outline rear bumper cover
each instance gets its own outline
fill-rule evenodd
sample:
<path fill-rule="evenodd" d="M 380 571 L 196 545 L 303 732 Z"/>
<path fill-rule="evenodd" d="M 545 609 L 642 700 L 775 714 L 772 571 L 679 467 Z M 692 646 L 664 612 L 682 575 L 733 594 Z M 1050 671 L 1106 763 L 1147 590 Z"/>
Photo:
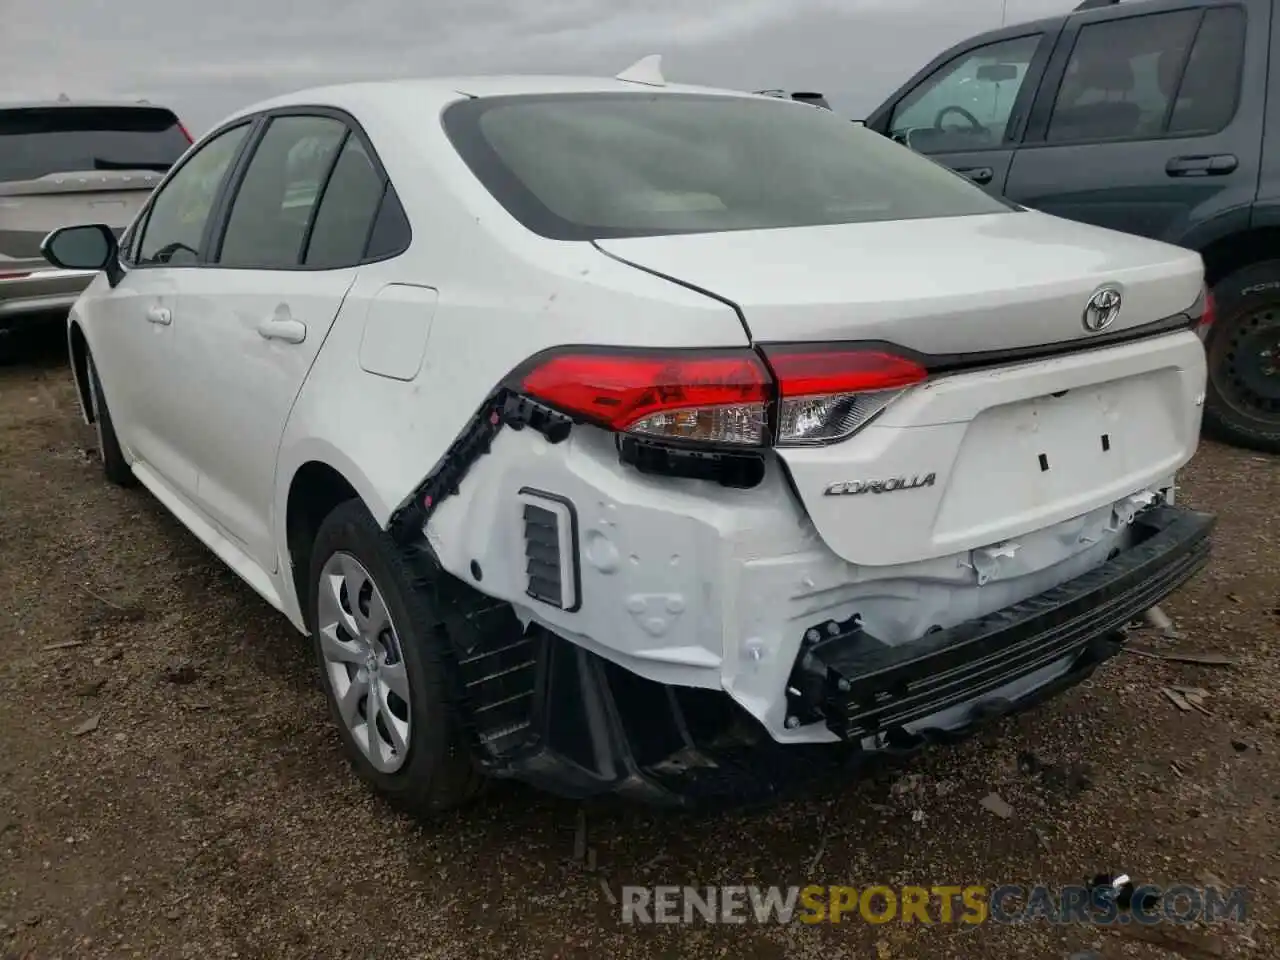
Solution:
<path fill-rule="evenodd" d="M 790 713 L 804 723 L 821 719 L 842 739 L 904 734 L 916 724 L 968 702 L 994 709 L 989 696 L 1060 662 L 1064 667 L 1082 658 L 1098 662 L 1116 649 L 1113 637 L 1123 626 L 1172 592 L 1208 562 L 1214 516 L 1161 503 L 1134 518 L 1134 544 L 1100 566 L 1025 601 L 898 646 L 885 645 L 866 632 L 856 620 L 811 631 L 793 673 L 789 691 Z"/>
<path fill-rule="evenodd" d="M 644 679 L 536 626 L 522 641 L 523 670 L 502 669 L 503 686 L 485 695 L 485 677 L 460 676 L 480 761 L 492 775 L 516 778 L 573 798 L 613 792 L 652 802 L 685 805 L 701 800 L 741 802 L 770 798 L 827 774 L 842 774 L 873 755 L 909 752 L 929 743 L 965 737 L 986 719 L 1020 711 L 1081 680 L 1123 647 L 1123 626 L 1185 582 L 1208 561 L 1214 516 L 1160 503 L 1134 518 L 1134 543 L 1105 563 L 1028 600 L 897 647 L 881 644 L 854 623 L 816 625 L 807 632 L 788 690 L 789 707 L 799 722 L 821 720 L 841 738 L 834 744 L 780 744 L 724 693 L 676 687 Z M 485 702 L 491 697 L 504 708 L 496 711 Z"/>
<path fill-rule="evenodd" d="M 0 277 L 0 329 L 12 328 L 26 319 L 69 310 L 96 275 L 93 271 L 67 271 L 50 269 L 46 266 L 28 275 L 10 278 Z M 14 265 L 4 264 L 4 270 Z"/>

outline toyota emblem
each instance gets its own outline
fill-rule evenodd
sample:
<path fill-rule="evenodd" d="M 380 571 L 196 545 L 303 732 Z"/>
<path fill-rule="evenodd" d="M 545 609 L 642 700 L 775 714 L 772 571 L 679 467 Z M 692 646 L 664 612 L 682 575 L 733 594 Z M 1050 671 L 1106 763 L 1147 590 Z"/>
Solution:
<path fill-rule="evenodd" d="M 1113 287 L 1104 287 L 1093 294 L 1084 311 L 1082 319 L 1084 328 L 1091 332 L 1099 332 L 1110 326 L 1117 318 L 1121 309 L 1122 299 L 1119 291 Z"/>

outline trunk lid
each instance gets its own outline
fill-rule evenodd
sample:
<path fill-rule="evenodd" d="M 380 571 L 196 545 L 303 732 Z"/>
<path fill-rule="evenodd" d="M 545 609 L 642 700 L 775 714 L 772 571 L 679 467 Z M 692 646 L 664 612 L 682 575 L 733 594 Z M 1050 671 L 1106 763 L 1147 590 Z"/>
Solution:
<path fill-rule="evenodd" d="M 46 268 L 38 247 L 45 236 L 56 227 L 80 223 L 103 223 L 122 232 L 132 221 L 169 166 L 182 156 L 190 142 L 177 117 L 168 109 L 147 105 L 53 105 L 0 109 L 0 273 Z"/>
<path fill-rule="evenodd" d="M 936 355 L 1025 347 L 1093 337 L 1080 322 L 1089 297 L 1105 282 L 1117 285 L 1123 296 L 1123 309 L 1111 332 L 1170 316 L 1190 307 L 1200 292 L 1200 257 L 1190 250 L 1030 211 L 986 215 L 748 231 L 599 240 L 598 247 L 635 265 L 695 286 L 736 303 L 755 342 L 877 340 Z"/>
<path fill-rule="evenodd" d="M 853 564 L 888 565 L 932 559 L 965 551 L 984 551 L 974 567 L 986 565 L 986 553 L 1018 549 L 1015 538 L 1114 503 L 1164 483 L 1197 449 L 1205 376 L 1203 345 L 1191 330 L 1093 349 L 1082 318 L 1091 296 L 1106 284 L 1121 292 L 1122 306 L 1107 334 L 1168 318 L 1192 307 L 1204 281 L 1198 253 L 1029 211 L 972 217 L 597 241 L 610 254 L 736 303 L 755 343 L 873 341 L 936 356 L 1078 344 L 1080 348 L 1037 359 L 1015 359 L 933 378 L 900 394 L 876 419 L 849 438 L 831 445 L 777 449 L 819 534 L 832 550 Z"/>

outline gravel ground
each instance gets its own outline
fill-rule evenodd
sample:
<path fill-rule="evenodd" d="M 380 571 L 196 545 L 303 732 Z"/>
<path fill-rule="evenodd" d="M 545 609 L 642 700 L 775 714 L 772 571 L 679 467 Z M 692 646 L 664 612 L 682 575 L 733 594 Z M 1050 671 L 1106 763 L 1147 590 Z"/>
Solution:
<path fill-rule="evenodd" d="M 1207 443 L 1185 475 L 1181 499 L 1221 514 L 1213 566 L 1166 604 L 1183 638 L 1141 637 L 1153 649 L 1227 653 L 1236 664 L 1213 668 L 1123 655 L 1082 686 L 1023 716 L 989 726 L 976 738 L 805 800 L 731 816 L 672 815 L 611 803 L 575 805 L 508 784 L 441 822 L 419 823 L 391 813 L 355 780 L 340 755 L 302 638 L 145 493 L 111 488 L 101 479 L 92 431 L 80 424 L 69 374 L 56 341 L 0 369 L 0 951 L 7 957 L 281 958 L 680 957 L 783 958 L 1064 958 L 1091 949 L 1100 957 L 1280 957 L 1280 742 L 1280 460 Z M 923 884 L 1077 883 L 1102 871 L 1124 871 L 1143 881 L 1239 884 L 1252 890 L 1248 920 L 1198 932 L 1198 945 L 1157 946 L 1111 931 L 1082 927 L 913 924 L 624 926 L 609 898 L 623 884 Z M 1205 688 L 1208 713 L 1179 711 L 1159 690 L 1170 684 Z M 979 804 L 993 791 L 1013 808 L 1002 820 Z M 1018 757 L 1028 750 L 1055 769 L 1031 774 Z M 1087 765 L 1088 778 L 1054 776 L 1071 765 Z M 583 820 L 589 854 L 575 860 Z"/>

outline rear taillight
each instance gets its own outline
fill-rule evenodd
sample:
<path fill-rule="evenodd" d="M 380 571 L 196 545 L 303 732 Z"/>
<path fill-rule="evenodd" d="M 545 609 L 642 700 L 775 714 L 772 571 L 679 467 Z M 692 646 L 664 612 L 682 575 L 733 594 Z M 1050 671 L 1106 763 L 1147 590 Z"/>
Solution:
<path fill-rule="evenodd" d="M 10 272 L 0 271 L 0 280 L 11 280 L 29 276 L 32 271 L 18 271 Z"/>
<path fill-rule="evenodd" d="M 1204 292 L 1203 310 L 1197 325 L 1198 329 L 1206 330 L 1216 322 L 1216 304 L 1212 292 L 1206 288 Z"/>
<path fill-rule="evenodd" d="M 1189 312 L 1194 321 L 1194 331 L 1202 342 L 1206 342 L 1211 329 L 1216 320 L 1216 306 L 1213 295 L 1209 288 L 1205 285 L 1195 304 L 1191 307 Z"/>
<path fill-rule="evenodd" d="M 535 362 L 518 380 L 518 390 L 563 412 L 616 431 L 654 439 L 748 446 L 831 443 L 848 437 L 884 409 L 905 388 L 926 379 L 927 370 L 913 360 L 877 350 L 795 348 L 776 346 L 762 349 L 763 357 L 749 350 L 702 352 L 612 352 L 576 351 L 554 354 Z"/>
<path fill-rule="evenodd" d="M 711 353 L 655 352 L 651 353 L 574 352 L 555 355 L 537 364 L 520 380 L 523 392 L 558 409 L 617 431 L 664 439 L 740 445 L 761 445 L 766 441 L 768 405 L 773 386 L 765 366 L 753 352 L 742 350 Z"/>
<path fill-rule="evenodd" d="M 185 124 L 180 121 L 178 123 L 180 131 L 187 140 L 189 144 L 194 142 L 193 138 Z"/>
<path fill-rule="evenodd" d="M 834 442 L 849 436 L 878 414 L 907 387 L 926 379 L 927 371 L 922 365 L 899 355 L 873 350 L 782 348 L 764 348 L 765 355 L 775 375 L 779 398 L 776 442 L 780 444 L 817 444 Z"/>

